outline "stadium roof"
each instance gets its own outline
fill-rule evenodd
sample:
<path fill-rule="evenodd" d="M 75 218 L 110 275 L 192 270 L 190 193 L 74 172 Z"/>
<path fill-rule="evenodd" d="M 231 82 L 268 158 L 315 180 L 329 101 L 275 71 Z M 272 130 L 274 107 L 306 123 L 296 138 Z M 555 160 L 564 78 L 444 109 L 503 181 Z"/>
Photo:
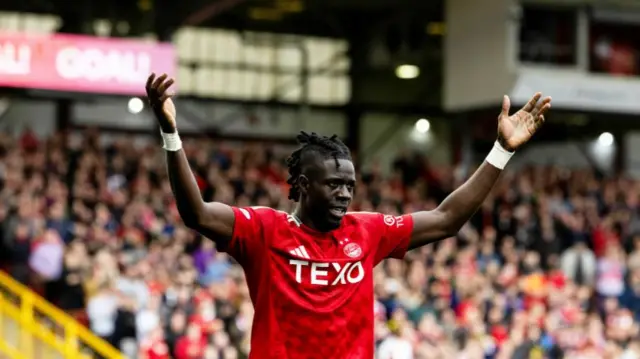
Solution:
<path fill-rule="evenodd" d="M 152 27 L 159 29 L 170 29 L 185 23 L 200 26 L 223 27 L 318 35 L 344 38 L 361 26 L 374 27 L 381 24 L 416 22 L 427 23 L 442 20 L 443 8 L 443 0 L 416 1 L 410 0 L 192 0 L 183 2 L 171 0 L 117 0 L 103 1 L 81 0 L 26 0 L 19 2 L 4 2 L 0 8 L 6 11 L 11 11 L 58 14 L 70 23 L 99 18 L 129 21 L 134 29 L 145 31 Z"/>
<path fill-rule="evenodd" d="M 352 92 L 352 100 L 363 105 L 374 104 L 384 110 L 395 111 L 399 109 L 433 113 L 440 111 L 441 66 L 442 60 L 441 42 L 443 31 L 443 0 L 191 0 L 187 1 L 163 0 L 115 0 L 105 1 L 83 0 L 25 0 L 20 2 L 5 2 L 0 7 L 0 11 L 24 12 L 59 15 L 63 23 L 60 32 L 93 34 L 93 21 L 107 19 L 116 24 L 125 22 L 127 26 L 112 26 L 113 29 L 127 29 L 120 33 L 112 33 L 112 36 L 138 36 L 154 32 L 162 40 L 168 40 L 173 32 L 181 26 L 192 26 L 319 36 L 345 39 L 359 48 L 350 54 L 355 88 Z M 416 82 L 397 79 L 393 70 L 402 63 L 416 64 L 421 68 L 420 77 Z M 377 56 L 381 51 L 384 56 Z"/>

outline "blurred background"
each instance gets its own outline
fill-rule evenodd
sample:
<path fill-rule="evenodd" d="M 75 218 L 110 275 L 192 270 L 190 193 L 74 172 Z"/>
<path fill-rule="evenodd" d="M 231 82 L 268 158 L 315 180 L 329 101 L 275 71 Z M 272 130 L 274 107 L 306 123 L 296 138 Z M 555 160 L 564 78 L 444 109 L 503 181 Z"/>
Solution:
<path fill-rule="evenodd" d="M 0 268 L 0 358 L 61 358 L 232 359 L 248 357 L 253 311 L 242 272 L 230 258 L 216 251 L 212 243 L 183 227 L 168 184 L 157 128 L 143 98 L 145 80 L 151 71 L 168 73 L 177 77 L 179 128 L 204 198 L 241 206 L 262 205 L 288 210 L 285 162 L 299 130 L 339 135 L 351 149 L 359 172 L 358 191 L 352 209 L 396 214 L 432 208 L 467 178 L 490 150 L 496 135 L 496 119 L 503 94 L 510 95 L 514 109 L 523 105 L 536 90 L 553 97 L 554 107 L 539 135 L 515 156 L 495 191 L 457 237 L 411 252 L 404 261 L 387 260 L 375 272 L 376 355 L 378 359 L 485 358 L 640 358 L 640 129 L 640 25 L 640 4 L 633 0 L 429 1 L 383 0 L 170 0 L 104 1 L 27 0 L 0 4 Z"/>

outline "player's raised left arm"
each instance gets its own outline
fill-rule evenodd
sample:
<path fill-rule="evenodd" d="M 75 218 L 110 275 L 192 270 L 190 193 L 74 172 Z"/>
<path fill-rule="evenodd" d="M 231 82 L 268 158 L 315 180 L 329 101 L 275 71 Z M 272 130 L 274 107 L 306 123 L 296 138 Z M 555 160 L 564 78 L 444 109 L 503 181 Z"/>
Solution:
<path fill-rule="evenodd" d="M 456 235 L 459 230 L 474 214 L 488 195 L 501 174 L 502 170 L 514 152 L 531 138 L 544 122 L 544 115 L 550 108 L 551 98 L 547 97 L 540 101 L 542 94 L 537 92 L 526 105 L 513 115 L 509 116 L 510 101 L 508 97 L 504 96 L 501 113 L 498 118 L 498 137 L 496 143 L 484 162 L 466 182 L 453 192 L 434 210 L 413 213 L 413 229 L 409 249 L 415 248 Z"/>

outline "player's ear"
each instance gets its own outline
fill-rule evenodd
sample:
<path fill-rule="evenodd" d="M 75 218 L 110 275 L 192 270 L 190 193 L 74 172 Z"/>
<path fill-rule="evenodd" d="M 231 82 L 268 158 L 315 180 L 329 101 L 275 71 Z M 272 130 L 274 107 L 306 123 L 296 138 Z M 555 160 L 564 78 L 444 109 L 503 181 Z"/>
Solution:
<path fill-rule="evenodd" d="M 307 194 L 310 182 L 308 177 L 304 175 L 300 175 L 298 179 L 298 184 L 299 190 L 301 194 Z"/>

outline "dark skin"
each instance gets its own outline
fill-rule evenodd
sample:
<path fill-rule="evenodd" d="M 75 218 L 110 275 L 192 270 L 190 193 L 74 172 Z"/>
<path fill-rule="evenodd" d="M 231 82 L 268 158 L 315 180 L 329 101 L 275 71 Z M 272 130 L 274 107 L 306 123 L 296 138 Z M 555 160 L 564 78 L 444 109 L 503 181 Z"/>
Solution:
<path fill-rule="evenodd" d="M 339 159 L 337 164 L 335 158 L 323 159 L 317 155 L 312 160 L 308 160 L 302 174 L 299 179 L 300 203 L 294 213 L 304 224 L 319 231 L 329 231 L 339 227 L 342 216 L 332 214 L 329 208 L 342 208 L 346 212 L 353 197 L 356 181 L 356 175 L 353 163 L 346 159 Z"/>
<path fill-rule="evenodd" d="M 296 214 L 305 225 L 320 231 L 329 231 L 339 226 L 340 215 L 335 212 L 336 207 L 347 207 L 352 198 L 355 184 L 355 171 L 352 161 L 340 158 L 338 167 L 334 158 L 307 161 L 298 182 L 301 195 Z M 500 176 L 502 171 L 485 161 L 467 181 L 452 193 L 435 210 L 412 213 L 414 225 L 409 248 L 413 249 L 455 235 L 477 210 L 488 195 Z M 233 233 L 235 217 L 230 205 L 214 202 L 208 203 L 204 202 L 183 150 L 166 152 L 169 177 L 180 215 L 187 226 L 212 239 L 221 247 L 226 246 Z M 529 140 L 544 122 L 544 115 L 550 108 L 551 97 L 541 100 L 541 94 L 537 92 L 527 104 L 513 115 L 509 116 L 510 102 L 506 95 L 503 100 L 502 110 L 498 118 L 498 141 L 506 151 L 514 151 Z M 149 101 L 161 129 L 165 133 L 176 133 L 176 113 L 169 89 L 174 82 L 166 74 L 156 77 L 153 73 L 148 79 L 146 89 Z"/>

